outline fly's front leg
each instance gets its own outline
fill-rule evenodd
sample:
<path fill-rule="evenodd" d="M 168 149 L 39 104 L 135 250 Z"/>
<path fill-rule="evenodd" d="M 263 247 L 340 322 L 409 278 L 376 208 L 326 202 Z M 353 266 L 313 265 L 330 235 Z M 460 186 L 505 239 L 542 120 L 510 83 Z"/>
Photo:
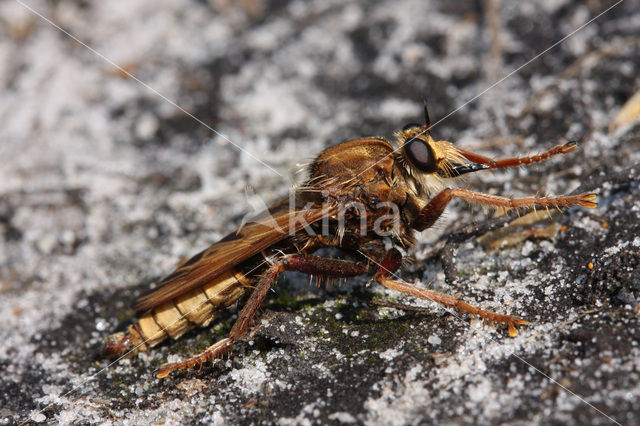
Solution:
<path fill-rule="evenodd" d="M 486 194 L 463 189 L 455 189 L 447 188 L 438 193 L 421 211 L 413 225 L 414 229 L 421 231 L 432 226 L 442 214 L 450 201 L 455 197 L 460 198 L 471 204 L 477 204 L 497 208 L 503 208 L 504 210 L 541 207 L 546 209 L 553 208 L 570 207 L 576 205 L 589 208 L 595 208 L 597 205 L 595 200 L 596 195 L 592 193 L 574 195 L 551 197 L 536 197 L 510 198 Z"/>
<path fill-rule="evenodd" d="M 542 153 L 536 155 L 524 157 L 515 157 L 498 160 L 493 160 L 485 156 L 461 149 L 457 149 L 463 156 L 474 163 L 486 165 L 491 169 L 499 168 L 514 167 L 524 165 L 529 165 L 547 160 L 551 157 L 560 154 L 566 154 L 578 150 L 578 145 L 574 142 L 570 142 L 563 145 L 558 145 Z"/>
<path fill-rule="evenodd" d="M 165 377 L 175 370 L 183 370 L 201 365 L 208 361 L 215 361 L 226 354 L 230 353 L 236 340 L 244 336 L 249 329 L 255 317 L 257 311 L 278 274 L 286 270 L 298 271 L 313 274 L 340 277 L 350 277 L 360 275 L 367 271 L 363 264 L 345 260 L 333 259 L 302 255 L 286 255 L 273 264 L 260 278 L 251 295 L 245 304 L 232 328 L 228 337 L 217 342 L 201 353 L 185 361 L 177 363 L 168 363 L 163 365 L 157 374 L 158 379 Z"/>
<path fill-rule="evenodd" d="M 393 280 L 390 277 L 400 264 L 402 260 L 401 254 L 397 250 L 392 249 L 380 265 L 374 277 L 378 283 L 388 288 L 416 297 L 436 302 L 446 306 L 453 307 L 470 314 L 478 316 L 492 323 L 499 323 L 507 325 L 510 336 L 517 335 L 516 326 L 528 324 L 528 322 L 519 318 L 514 316 L 498 314 L 493 312 L 484 310 L 449 295 L 424 288 L 417 287 L 412 285 Z"/>

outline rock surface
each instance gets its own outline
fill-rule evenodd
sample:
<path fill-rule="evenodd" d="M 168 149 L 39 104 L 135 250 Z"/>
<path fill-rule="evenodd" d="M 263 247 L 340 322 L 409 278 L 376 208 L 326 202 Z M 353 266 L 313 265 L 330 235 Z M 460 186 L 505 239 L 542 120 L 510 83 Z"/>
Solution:
<path fill-rule="evenodd" d="M 640 424 L 640 141 L 638 120 L 609 128 L 617 112 L 640 87 L 640 1 L 626 0 L 535 60 L 526 63 L 612 5 L 613 1 L 456 2 L 436 1 L 171 1 L 47 2 L 43 0 L 0 3 L 0 349 L 0 423 L 33 422 L 72 424 L 214 423 L 525 424 Z M 301 274 L 285 275 L 264 307 L 260 329 L 237 346 L 229 360 L 159 380 L 153 372 L 163 362 L 185 358 L 212 343 L 227 331 L 237 311 L 231 310 L 212 326 L 115 365 L 99 357 L 103 337 L 131 323 L 131 302 L 176 265 L 180 258 L 201 250 L 237 226 L 255 192 L 269 202 L 286 193 L 297 167 L 328 145 L 366 135 L 387 136 L 406 123 L 419 120 L 423 98 L 429 102 L 434 135 L 496 158 L 540 151 L 567 140 L 580 140 L 581 151 L 531 168 L 476 175 L 464 185 L 502 195 L 596 191 L 600 201 L 596 210 L 575 209 L 534 224 L 503 227 L 510 220 L 455 202 L 436 228 L 425 232 L 402 276 L 497 311 L 516 314 L 531 321 L 515 338 L 455 312 L 366 284 L 366 277 L 338 287 L 316 288 Z"/>

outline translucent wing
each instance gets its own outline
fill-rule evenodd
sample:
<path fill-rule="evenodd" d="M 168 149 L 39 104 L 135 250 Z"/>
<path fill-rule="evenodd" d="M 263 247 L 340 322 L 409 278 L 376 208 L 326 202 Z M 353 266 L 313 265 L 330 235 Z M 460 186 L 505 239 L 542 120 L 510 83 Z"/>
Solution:
<path fill-rule="evenodd" d="M 337 208 L 333 207 L 323 209 L 319 207 L 289 209 L 288 197 L 271 206 L 269 210 L 254 221 L 243 226 L 194 256 L 176 269 L 173 273 L 159 283 L 159 287 L 150 293 L 138 299 L 135 303 L 136 312 L 141 313 L 167 302 L 193 289 L 199 288 L 210 282 L 224 272 L 302 229 L 305 225 L 314 223 L 326 216 L 334 214 Z"/>

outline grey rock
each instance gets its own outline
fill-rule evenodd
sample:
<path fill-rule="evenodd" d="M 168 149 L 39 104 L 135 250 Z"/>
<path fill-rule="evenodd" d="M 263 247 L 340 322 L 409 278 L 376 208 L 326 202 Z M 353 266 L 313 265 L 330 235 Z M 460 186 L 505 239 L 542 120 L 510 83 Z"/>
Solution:
<path fill-rule="evenodd" d="M 500 80 L 607 8 L 614 2 L 503 2 L 492 20 L 490 2 L 398 1 L 140 2 L 28 2 L 31 11 L 17 2 L 0 3 L 0 323 L 0 423 L 123 424 L 308 424 L 341 423 L 394 424 L 640 424 L 640 302 L 640 144 L 638 120 L 609 132 L 608 125 L 625 102 L 640 88 L 640 3 L 627 0 L 504 80 Z M 494 310 L 518 315 L 532 322 L 514 338 L 467 316 L 366 284 L 366 276 L 329 289 L 311 287 L 303 274 L 286 274 L 264 306 L 259 328 L 236 347 L 230 359 L 158 380 L 153 373 L 160 364 L 199 352 L 227 332 L 237 312 L 231 309 L 212 325 L 129 360 L 113 364 L 99 356 L 103 338 L 133 321 L 131 303 L 177 264 L 180 257 L 196 253 L 234 228 L 248 209 L 247 186 L 270 202 L 287 192 L 297 164 L 307 162 L 326 146 L 359 136 L 386 135 L 420 117 L 423 98 L 429 103 L 434 135 L 496 158 L 536 152 L 573 138 L 580 141 L 581 151 L 537 166 L 475 176 L 464 185 L 504 195 L 597 191 L 600 203 L 596 210 L 573 209 L 553 219 L 561 225 L 557 233 L 489 250 L 477 238 L 501 229 L 516 216 L 497 216 L 456 203 L 434 229 L 426 231 L 401 276 Z M 34 13 L 39 13 L 95 50 L 79 44 Z M 121 65 L 134 79 L 108 61 Z"/>

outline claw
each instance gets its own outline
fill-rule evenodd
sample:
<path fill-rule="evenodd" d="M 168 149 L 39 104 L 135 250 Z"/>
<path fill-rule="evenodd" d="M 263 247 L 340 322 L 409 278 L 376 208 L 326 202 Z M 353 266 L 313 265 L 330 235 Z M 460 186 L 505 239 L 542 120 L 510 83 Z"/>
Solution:
<path fill-rule="evenodd" d="M 157 374 L 156 373 L 156 377 L 161 379 L 162 378 L 166 377 L 174 370 L 179 368 L 179 364 L 177 363 L 166 363 L 161 366 Z"/>
<path fill-rule="evenodd" d="M 515 318 L 512 322 L 508 322 L 507 324 L 508 328 L 508 332 L 510 337 L 514 337 L 518 335 L 517 327 L 515 326 L 529 324 L 529 322 L 525 320 Z"/>
<path fill-rule="evenodd" d="M 595 208 L 597 207 L 596 194 L 592 193 L 587 193 L 589 194 L 584 194 L 582 195 L 580 200 L 579 205 L 588 208 Z"/>

